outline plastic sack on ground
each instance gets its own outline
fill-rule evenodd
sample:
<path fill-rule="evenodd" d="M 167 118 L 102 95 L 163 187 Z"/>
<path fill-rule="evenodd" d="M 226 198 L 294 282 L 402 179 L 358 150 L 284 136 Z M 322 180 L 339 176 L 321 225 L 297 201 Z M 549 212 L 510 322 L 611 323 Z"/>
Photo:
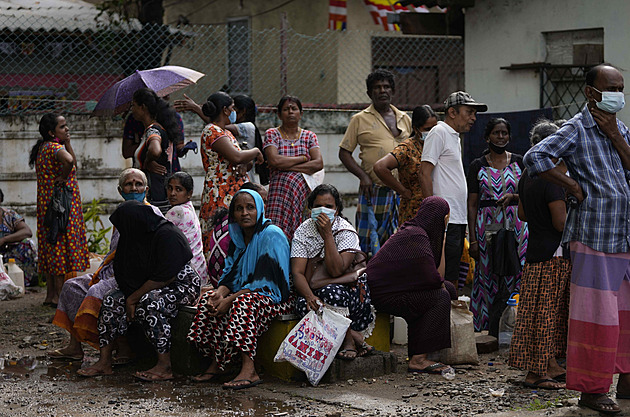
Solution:
<path fill-rule="evenodd" d="M 23 294 L 23 289 L 15 284 L 8 275 L 5 271 L 0 259 L 0 301 L 18 298 Z"/>
<path fill-rule="evenodd" d="M 319 312 L 309 311 L 304 317 L 289 333 L 280 346 L 274 358 L 274 362 L 287 361 L 297 368 L 305 372 L 308 379 L 313 385 L 317 385 L 332 363 L 350 325 L 351 320 L 324 307 Z"/>
<path fill-rule="evenodd" d="M 477 352 L 473 321 L 473 314 L 469 311 L 466 302 L 458 300 L 456 301 L 451 301 L 451 315 L 450 322 L 451 348 L 442 349 L 440 352 L 440 361 L 446 364 L 454 365 L 459 364 L 478 364 L 478 356 Z"/>

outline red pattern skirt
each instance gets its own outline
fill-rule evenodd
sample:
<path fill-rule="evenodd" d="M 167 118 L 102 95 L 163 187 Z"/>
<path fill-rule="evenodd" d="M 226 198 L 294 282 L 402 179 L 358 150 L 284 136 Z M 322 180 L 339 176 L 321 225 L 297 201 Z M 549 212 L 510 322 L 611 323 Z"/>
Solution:
<path fill-rule="evenodd" d="M 251 359 L 255 359 L 258 338 L 268 329 L 271 322 L 276 316 L 284 314 L 292 314 L 294 309 L 293 299 L 276 304 L 268 297 L 255 292 L 243 294 L 236 298 L 227 314 L 217 317 L 211 316 L 209 312 L 208 303 L 210 292 L 206 292 L 202 297 L 197 307 L 197 312 L 188 335 L 188 340 L 205 356 L 213 358 L 222 372 L 229 364 L 243 352 Z"/>
<path fill-rule="evenodd" d="M 547 373 L 548 362 L 552 357 L 566 357 L 569 296 L 571 269 L 571 262 L 567 259 L 555 257 L 548 261 L 537 263 L 526 263 L 522 275 L 517 320 L 511 342 L 509 365 L 524 370 L 530 371 L 541 376 Z"/>

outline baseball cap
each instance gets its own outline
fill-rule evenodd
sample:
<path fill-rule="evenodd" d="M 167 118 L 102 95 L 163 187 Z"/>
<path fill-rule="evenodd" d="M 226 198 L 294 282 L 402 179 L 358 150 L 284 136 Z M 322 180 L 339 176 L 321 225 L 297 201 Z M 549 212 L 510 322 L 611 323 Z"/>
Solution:
<path fill-rule="evenodd" d="M 451 93 L 444 103 L 445 110 L 451 107 L 458 105 L 465 105 L 473 107 L 479 112 L 486 112 L 488 108 L 486 104 L 476 102 L 467 92 L 461 91 L 456 91 L 458 92 Z"/>

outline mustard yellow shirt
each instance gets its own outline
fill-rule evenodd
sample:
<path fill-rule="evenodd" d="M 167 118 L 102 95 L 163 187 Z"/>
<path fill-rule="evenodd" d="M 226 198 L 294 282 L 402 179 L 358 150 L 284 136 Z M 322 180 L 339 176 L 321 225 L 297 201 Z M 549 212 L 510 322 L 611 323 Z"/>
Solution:
<path fill-rule="evenodd" d="M 380 113 L 376 110 L 372 104 L 369 107 L 354 115 L 339 146 L 352 153 L 358 144 L 360 148 L 359 157 L 361 161 L 361 167 L 371 178 L 374 184 L 384 186 L 382 182 L 376 175 L 373 170 L 373 166 L 378 160 L 392 151 L 399 144 L 406 139 L 410 137 L 412 130 L 411 118 L 405 113 L 392 106 L 391 107 L 396 116 L 396 124 L 401 133 L 395 138 Z"/>

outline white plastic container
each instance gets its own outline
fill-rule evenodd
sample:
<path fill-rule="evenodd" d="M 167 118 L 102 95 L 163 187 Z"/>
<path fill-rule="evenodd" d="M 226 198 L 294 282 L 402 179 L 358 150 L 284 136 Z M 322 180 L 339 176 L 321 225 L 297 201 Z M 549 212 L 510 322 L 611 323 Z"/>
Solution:
<path fill-rule="evenodd" d="M 24 274 L 20 267 L 15 263 L 15 259 L 11 258 L 10 257 L 7 268 L 7 273 L 15 285 L 21 288 L 22 295 L 25 291 L 24 278 Z"/>
<path fill-rule="evenodd" d="M 394 333 L 392 341 L 394 344 L 398 344 L 403 345 L 408 343 L 408 327 L 406 322 L 403 318 L 399 317 L 394 317 Z"/>
<path fill-rule="evenodd" d="M 507 302 L 507 306 L 502 315 L 499 322 L 499 336 L 498 341 L 500 351 L 501 350 L 509 349 L 514 328 L 516 323 L 517 311 L 517 301 L 511 297 Z"/>

